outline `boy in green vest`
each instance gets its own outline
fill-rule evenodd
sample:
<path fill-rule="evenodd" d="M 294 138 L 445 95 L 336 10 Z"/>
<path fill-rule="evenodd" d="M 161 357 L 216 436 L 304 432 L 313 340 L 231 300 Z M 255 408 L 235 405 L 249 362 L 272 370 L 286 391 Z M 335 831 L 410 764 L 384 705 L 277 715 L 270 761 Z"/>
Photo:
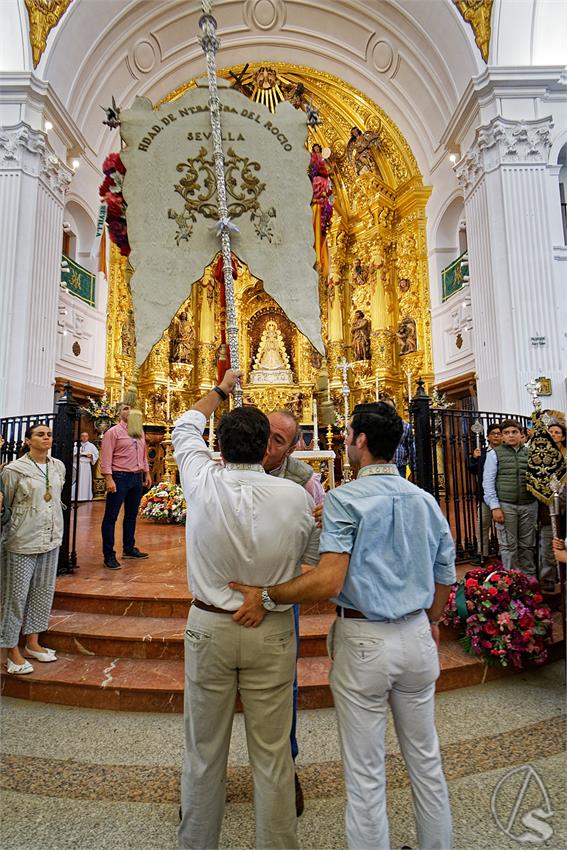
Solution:
<path fill-rule="evenodd" d="M 528 458 L 528 451 L 522 440 L 522 431 L 520 423 L 509 418 L 501 423 L 503 443 L 487 455 L 483 476 L 484 500 L 490 509 L 495 523 L 503 566 L 507 569 L 519 569 L 529 575 L 536 575 L 535 558 L 535 550 L 537 515 L 537 502 L 526 487 L 526 474 Z"/>

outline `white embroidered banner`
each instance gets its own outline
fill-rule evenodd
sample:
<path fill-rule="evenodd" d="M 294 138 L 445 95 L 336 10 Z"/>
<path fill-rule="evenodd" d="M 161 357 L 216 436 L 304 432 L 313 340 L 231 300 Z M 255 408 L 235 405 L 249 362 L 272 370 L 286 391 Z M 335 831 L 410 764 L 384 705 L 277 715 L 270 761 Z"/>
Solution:
<path fill-rule="evenodd" d="M 123 191 L 127 206 L 128 235 L 131 248 L 130 261 L 134 271 L 131 282 L 137 335 L 137 360 L 140 365 L 189 294 L 192 286 L 221 247 L 215 230 L 218 218 L 207 88 L 200 87 L 187 92 L 183 97 L 154 111 L 149 100 L 137 97 L 131 109 L 121 112 L 121 134 L 128 147 L 121 153 L 126 169 Z M 240 232 L 231 232 L 232 251 L 249 266 L 251 273 L 262 280 L 265 289 L 320 353 L 324 353 L 321 330 L 317 273 L 314 269 L 313 227 L 310 205 L 312 190 L 308 174 L 309 154 L 304 146 L 307 130 L 305 114 L 286 103 L 280 104 L 275 115 L 234 90 L 219 85 L 229 216 Z"/>

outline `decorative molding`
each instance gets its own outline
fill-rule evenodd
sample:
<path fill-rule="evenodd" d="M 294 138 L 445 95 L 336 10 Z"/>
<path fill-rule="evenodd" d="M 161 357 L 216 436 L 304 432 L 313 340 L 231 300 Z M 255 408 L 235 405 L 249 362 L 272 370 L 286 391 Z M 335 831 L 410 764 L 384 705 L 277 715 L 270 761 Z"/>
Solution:
<path fill-rule="evenodd" d="M 43 132 L 34 130 L 27 125 L 22 123 L 14 127 L 0 129 L 0 168 L 19 168 L 23 166 L 25 152 L 35 155 L 41 155 L 45 152 L 46 144 L 46 138 Z"/>
<path fill-rule="evenodd" d="M 491 32 L 491 13 L 494 0 L 453 0 L 454 3 L 464 20 L 471 25 L 475 36 L 475 41 L 481 53 L 484 63 L 488 62 Z"/>
<path fill-rule="evenodd" d="M 456 172 L 459 182 L 464 189 L 469 190 L 481 175 L 494 170 L 502 165 L 547 165 L 549 150 L 551 146 L 551 131 L 554 125 L 551 117 L 529 121 L 513 121 L 497 116 L 490 124 L 477 129 L 475 139 L 470 149 L 456 166 Z"/>
<path fill-rule="evenodd" d="M 61 196 L 60 200 L 62 201 L 73 176 L 73 171 L 59 159 L 56 155 L 46 150 L 43 154 L 40 175 L 54 193 Z"/>
<path fill-rule="evenodd" d="M 73 0 L 24 0 L 28 12 L 30 27 L 29 33 L 34 67 L 35 69 L 38 65 L 46 46 L 48 36 L 52 28 L 56 26 L 70 4 Z"/>
<path fill-rule="evenodd" d="M 254 26 L 263 31 L 267 31 L 281 27 L 285 21 L 285 8 L 283 0 L 246 0 L 244 8 L 244 19 L 248 27 L 253 28 Z"/>
<path fill-rule="evenodd" d="M 61 195 L 61 201 L 72 179 L 73 171 L 57 157 L 47 145 L 45 132 L 33 130 L 29 125 L 22 123 L 14 127 L 0 129 L 0 168 L 9 171 L 22 170 L 31 176 L 42 178 L 45 184 L 57 195 Z"/>

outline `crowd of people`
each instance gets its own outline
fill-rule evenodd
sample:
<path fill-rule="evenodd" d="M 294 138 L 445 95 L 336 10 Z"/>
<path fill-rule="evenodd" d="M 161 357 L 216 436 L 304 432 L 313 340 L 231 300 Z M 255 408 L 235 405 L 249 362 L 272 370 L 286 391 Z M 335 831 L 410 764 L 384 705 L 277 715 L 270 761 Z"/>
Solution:
<path fill-rule="evenodd" d="M 356 479 L 326 494 L 314 469 L 292 456 L 302 433 L 294 416 L 284 409 L 265 415 L 254 407 L 236 408 L 221 418 L 217 431 L 223 463 L 214 461 L 202 436 L 209 418 L 234 389 L 242 374 L 228 369 L 221 383 L 177 420 L 172 436 L 181 485 L 189 506 L 187 521 L 187 571 L 192 600 L 185 635 L 185 756 L 182 778 L 179 841 L 181 849 L 218 847 L 225 802 L 225 774 L 236 693 L 242 701 L 255 792 L 256 844 L 259 848 L 297 848 L 297 818 L 303 810 L 303 793 L 293 764 L 298 752 L 296 735 L 299 604 L 331 599 L 338 614 L 329 634 L 330 678 L 340 736 L 347 797 L 346 829 L 349 848 L 388 848 L 384 736 L 389 705 L 410 779 L 419 846 L 424 850 L 452 847 L 451 813 L 434 720 L 435 683 L 439 675 L 439 623 L 455 577 L 455 549 L 449 526 L 435 498 L 405 478 L 415 453 L 411 431 L 389 400 L 355 406 L 345 440 L 350 464 L 359 471 Z M 63 529 L 61 494 L 65 478 L 64 464 L 50 456 L 53 435 L 47 424 L 37 423 L 26 430 L 24 455 L 5 466 L 0 475 L 2 545 L 0 646 L 6 650 L 7 673 L 18 675 L 33 672 L 32 662 L 56 662 L 56 653 L 38 641 L 48 627 Z M 510 418 L 487 428 L 487 446 L 472 453 L 470 468 L 482 484 L 479 512 L 479 554 L 489 556 L 489 528 L 495 527 L 503 567 L 536 575 L 535 541 L 538 512 L 542 530 L 550 525 L 527 485 L 528 451 L 520 424 Z M 143 488 L 150 484 L 145 438 L 128 405 L 122 404 L 118 423 L 107 431 L 102 441 L 101 466 L 107 490 L 102 530 L 104 567 L 119 570 L 113 528 L 124 505 L 123 558 L 147 559 L 135 544 L 136 519 Z M 545 568 L 538 577 L 553 590 L 557 561 L 567 561 L 564 540 L 542 531 L 540 538 Z M 565 458 L 565 426 L 553 421 L 547 428 L 559 452 Z M 95 457 L 85 431 L 80 440 L 89 471 Z"/>
<path fill-rule="evenodd" d="M 488 425 L 486 446 L 475 448 L 468 466 L 479 482 L 479 498 L 477 532 L 479 560 L 490 558 L 489 539 L 494 528 L 500 558 L 505 569 L 518 569 L 529 575 L 538 577 L 544 592 L 554 593 L 557 580 L 557 543 L 553 544 L 552 526 L 549 506 L 536 498 L 529 486 L 530 442 L 532 434 L 515 419 L 507 419 Z M 563 478 L 566 472 L 565 459 L 567 455 L 565 425 L 557 419 L 551 419 L 547 427 L 549 437 L 557 452 L 563 459 Z M 563 491 L 558 521 L 560 528 L 564 530 L 565 512 L 565 491 Z M 539 528 L 539 551 L 536 545 Z"/>

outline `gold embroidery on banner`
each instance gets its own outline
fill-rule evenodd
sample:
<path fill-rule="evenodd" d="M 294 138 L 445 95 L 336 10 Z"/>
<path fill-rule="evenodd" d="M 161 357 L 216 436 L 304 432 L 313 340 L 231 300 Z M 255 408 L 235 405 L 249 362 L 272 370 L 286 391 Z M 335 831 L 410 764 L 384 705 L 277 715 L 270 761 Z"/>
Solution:
<path fill-rule="evenodd" d="M 28 12 L 30 27 L 30 42 L 32 49 L 33 64 L 36 68 L 45 49 L 48 36 L 52 28 L 56 26 L 70 4 L 73 0 L 24 0 Z"/>

